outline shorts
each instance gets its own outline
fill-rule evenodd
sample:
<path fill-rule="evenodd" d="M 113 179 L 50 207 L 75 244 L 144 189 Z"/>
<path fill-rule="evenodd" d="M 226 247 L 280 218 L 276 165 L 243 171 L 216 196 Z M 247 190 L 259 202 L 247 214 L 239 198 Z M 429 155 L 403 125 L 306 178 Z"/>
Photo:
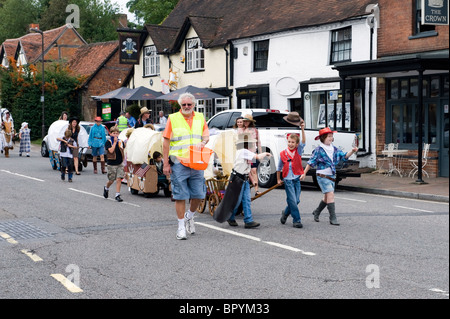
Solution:
<path fill-rule="evenodd" d="M 109 181 L 114 181 L 117 179 L 123 179 L 125 175 L 124 172 L 124 168 L 122 164 L 118 165 L 108 165 L 107 168 L 107 176 Z"/>
<path fill-rule="evenodd" d="M 199 170 L 195 170 L 185 166 L 178 162 L 175 162 L 171 167 L 172 171 L 171 178 L 171 182 L 173 199 L 178 200 L 200 199 L 204 199 L 206 195 L 206 188 L 204 176 L 204 171 Z"/>
<path fill-rule="evenodd" d="M 323 194 L 329 193 L 330 192 L 334 192 L 335 188 L 335 182 L 331 181 L 330 179 L 318 176 L 317 177 L 317 181 L 321 189 Z M 336 178 L 335 175 L 330 175 L 328 176 L 334 179 Z"/>
<path fill-rule="evenodd" d="M 102 147 L 92 147 L 92 156 L 100 156 L 105 154 L 105 150 L 104 146 Z"/>

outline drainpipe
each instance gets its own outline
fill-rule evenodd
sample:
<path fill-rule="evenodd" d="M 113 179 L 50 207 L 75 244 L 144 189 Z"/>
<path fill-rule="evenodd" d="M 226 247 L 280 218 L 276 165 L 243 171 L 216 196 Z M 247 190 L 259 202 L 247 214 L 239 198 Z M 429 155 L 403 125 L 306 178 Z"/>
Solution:
<path fill-rule="evenodd" d="M 226 77 L 226 84 L 225 86 L 228 92 L 228 85 L 229 79 L 228 81 L 229 73 L 229 51 L 227 50 L 228 42 L 224 45 L 224 48 L 223 48 L 226 53 L 226 71 L 225 69 Z"/>

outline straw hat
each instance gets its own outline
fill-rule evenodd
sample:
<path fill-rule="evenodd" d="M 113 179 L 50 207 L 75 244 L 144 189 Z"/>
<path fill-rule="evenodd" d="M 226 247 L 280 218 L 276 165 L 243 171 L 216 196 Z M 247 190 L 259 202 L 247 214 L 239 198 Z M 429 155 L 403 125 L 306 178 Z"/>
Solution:
<path fill-rule="evenodd" d="M 246 121 L 250 121 L 255 123 L 256 121 L 254 120 L 252 115 L 251 114 L 247 114 L 243 116 L 243 120 Z"/>
<path fill-rule="evenodd" d="M 319 135 L 314 139 L 317 140 L 321 137 L 320 136 L 328 134 L 332 133 L 331 134 L 337 133 L 337 131 L 333 131 L 328 127 L 325 128 L 320 130 L 319 131 Z"/>
<path fill-rule="evenodd" d="M 300 116 L 298 112 L 291 112 L 286 116 L 282 118 L 287 122 L 296 126 L 300 126 L 303 121 L 303 120 Z"/>
<path fill-rule="evenodd" d="M 148 113 L 149 115 L 150 112 L 147 107 L 144 107 L 140 109 L 140 115 L 142 115 Z"/>

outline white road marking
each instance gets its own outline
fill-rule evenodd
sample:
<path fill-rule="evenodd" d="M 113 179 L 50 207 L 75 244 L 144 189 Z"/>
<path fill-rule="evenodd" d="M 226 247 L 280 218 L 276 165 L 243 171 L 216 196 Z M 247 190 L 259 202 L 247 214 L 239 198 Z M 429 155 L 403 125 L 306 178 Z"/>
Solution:
<path fill-rule="evenodd" d="M 348 198 L 340 197 L 335 196 L 336 199 L 348 200 L 351 201 L 360 202 L 367 203 L 367 201 L 363 200 L 356 199 L 352 199 Z"/>
<path fill-rule="evenodd" d="M 449 292 L 447 291 L 442 290 L 437 288 L 428 289 L 430 290 L 430 291 L 438 293 L 443 294 L 443 295 L 448 297 L 449 296 Z"/>
<path fill-rule="evenodd" d="M 8 243 L 13 244 L 17 244 L 19 243 L 7 234 L 3 232 L 0 232 L 0 237 L 4 238 Z"/>
<path fill-rule="evenodd" d="M 402 206 L 394 205 L 394 207 L 405 209 L 418 211 L 430 213 L 433 213 L 433 211 L 431 211 L 420 209 L 415 208 L 407 207 Z"/>
<path fill-rule="evenodd" d="M 28 256 L 31 259 L 35 262 L 43 261 L 43 259 L 38 256 L 39 255 L 34 254 L 34 252 L 24 249 L 22 250 L 21 251 L 21 252 Z"/>
<path fill-rule="evenodd" d="M 72 282 L 64 276 L 61 274 L 51 274 L 52 277 L 58 281 L 68 290 L 73 293 L 80 293 L 84 291 Z"/>
<path fill-rule="evenodd" d="M 261 242 L 261 240 L 260 238 L 244 234 L 226 229 L 211 225 L 204 223 L 199 222 L 195 222 L 196 225 L 200 225 L 208 228 L 220 231 L 226 233 L 241 237 L 252 240 L 256 241 Z"/>
<path fill-rule="evenodd" d="M 45 182 L 45 181 L 40 179 L 24 175 L 12 172 L 5 170 L 0 170 L 0 171 L 13 175 L 29 179 L 41 182 Z"/>
<path fill-rule="evenodd" d="M 291 251 L 300 253 L 309 256 L 315 256 L 316 254 L 312 252 L 307 252 L 297 248 L 282 244 L 269 241 L 264 241 L 260 238 L 257 237 L 244 234 L 234 231 L 215 226 L 209 224 L 198 222 L 195 223 L 195 224 L 226 233 L 236 236 L 241 237 L 255 241 L 264 243 L 273 246 Z"/>
<path fill-rule="evenodd" d="M 104 195 L 100 195 L 84 191 L 75 189 L 73 188 L 69 188 L 69 190 L 70 190 L 84 194 L 100 198 L 105 199 L 103 196 Z M 119 204 L 124 204 L 140 208 L 141 206 L 131 203 L 123 201 Z M 109 198 L 106 200 L 110 200 L 115 201 L 115 199 Z"/>

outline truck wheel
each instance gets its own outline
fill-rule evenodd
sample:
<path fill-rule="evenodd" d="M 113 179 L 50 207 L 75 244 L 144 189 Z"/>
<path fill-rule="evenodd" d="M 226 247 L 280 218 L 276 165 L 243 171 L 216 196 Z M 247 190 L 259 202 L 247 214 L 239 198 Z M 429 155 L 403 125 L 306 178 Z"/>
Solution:
<path fill-rule="evenodd" d="M 272 165 L 273 165 L 270 160 L 271 159 L 266 158 L 259 162 L 260 163 L 257 170 L 258 183 L 260 187 L 267 188 L 269 188 L 276 184 L 276 174 L 275 170 L 272 170 Z"/>

